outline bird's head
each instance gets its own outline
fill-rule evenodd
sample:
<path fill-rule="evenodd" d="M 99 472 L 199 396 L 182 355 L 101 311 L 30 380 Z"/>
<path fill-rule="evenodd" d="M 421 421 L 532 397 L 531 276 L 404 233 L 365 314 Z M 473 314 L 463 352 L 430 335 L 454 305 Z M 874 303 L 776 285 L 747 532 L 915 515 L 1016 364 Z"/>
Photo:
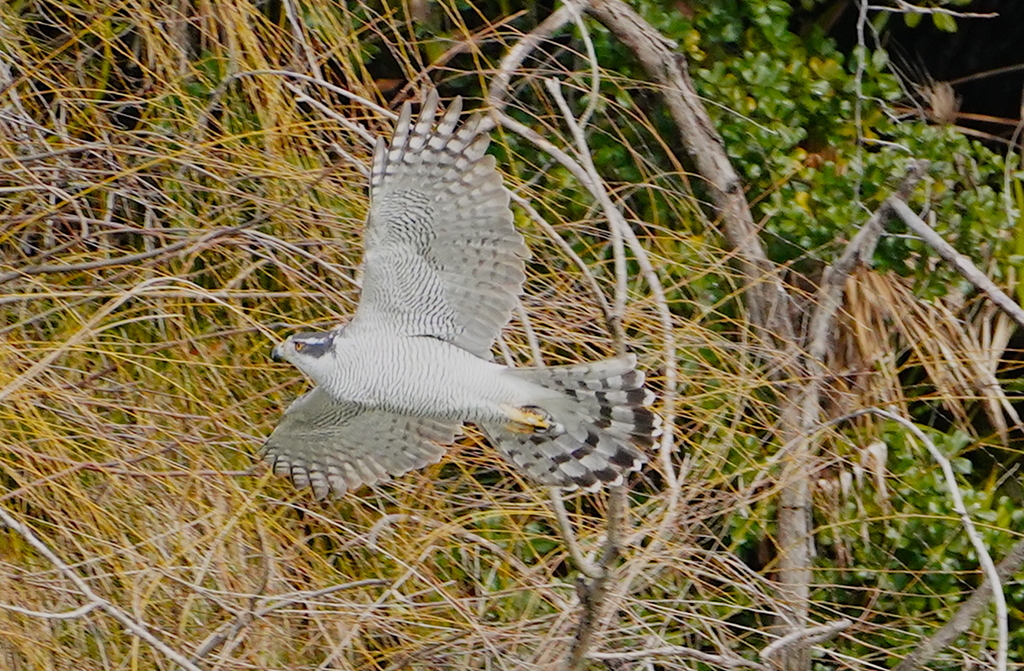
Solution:
<path fill-rule="evenodd" d="M 335 346 L 335 340 L 340 334 L 340 328 L 331 331 L 299 333 L 291 336 L 273 348 L 271 358 L 276 361 L 286 361 L 294 365 L 315 380 L 319 380 L 328 372 L 334 369 L 333 353 Z"/>

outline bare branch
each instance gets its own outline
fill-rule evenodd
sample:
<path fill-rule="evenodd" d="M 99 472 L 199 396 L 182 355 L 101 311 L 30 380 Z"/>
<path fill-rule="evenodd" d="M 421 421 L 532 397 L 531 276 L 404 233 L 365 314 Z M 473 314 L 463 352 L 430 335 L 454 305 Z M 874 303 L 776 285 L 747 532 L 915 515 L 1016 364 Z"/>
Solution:
<path fill-rule="evenodd" d="M 664 657 L 682 659 L 690 659 L 727 669 L 739 669 L 746 668 L 761 671 L 768 671 L 769 667 L 764 664 L 737 657 L 727 656 L 704 652 L 696 649 L 680 646 L 669 646 L 665 647 L 623 652 L 592 652 L 588 654 L 588 658 L 596 660 L 609 661 L 626 661 L 641 660 L 653 657 Z"/>
<path fill-rule="evenodd" d="M 576 586 L 582 609 L 581 615 L 565 666 L 568 671 L 578 671 L 584 668 L 594 636 L 605 623 L 610 605 L 616 601 L 618 595 L 611 590 L 612 564 L 620 553 L 624 530 L 627 523 L 628 503 L 627 489 L 624 485 L 609 488 L 608 497 L 608 512 L 607 535 L 597 566 L 597 574 L 589 584 L 582 580 L 578 581 Z"/>
<path fill-rule="evenodd" d="M 283 85 L 295 95 L 295 101 L 308 104 L 315 108 L 323 115 L 334 120 L 345 129 L 356 134 L 369 147 L 374 147 L 377 138 L 360 124 L 335 111 L 327 105 L 311 97 L 296 85 L 286 81 Z M 369 171 L 363 162 L 354 160 L 350 157 L 345 157 L 362 172 L 368 176 Z"/>
<path fill-rule="evenodd" d="M 332 594 L 339 591 L 367 586 L 387 584 L 389 581 L 382 579 L 365 579 L 346 583 L 333 585 L 319 590 L 299 591 L 270 598 L 271 602 L 257 610 L 248 609 L 238 614 L 233 621 L 224 624 L 207 637 L 192 656 L 193 661 L 197 661 L 205 657 L 216 648 L 224 643 L 232 640 L 240 634 L 242 630 L 255 620 L 263 617 L 279 609 L 304 601 Z M 253 595 L 257 598 L 269 598 Z"/>
<path fill-rule="evenodd" d="M 895 667 L 894 671 L 912 671 L 925 665 L 940 651 L 949 645 L 960 635 L 969 629 L 978 615 L 988 605 L 993 593 L 992 586 L 987 576 L 961 606 L 953 617 L 938 631 L 919 645 Z M 996 567 L 996 573 L 1001 581 L 1008 581 L 1024 567 L 1024 539 L 1017 542 Z"/>
<path fill-rule="evenodd" d="M 74 264 L 43 264 L 26 267 L 0 275 L 0 285 L 20 277 L 49 273 L 65 273 L 96 269 L 121 265 L 132 265 L 149 259 L 171 254 L 192 245 L 198 245 L 235 230 L 233 229 L 218 229 L 206 234 L 186 239 L 145 252 L 138 253 Z"/>
<path fill-rule="evenodd" d="M 823 366 L 829 346 L 836 316 L 842 304 L 845 285 L 850 274 L 858 265 L 869 263 L 885 224 L 894 214 L 893 202 L 906 201 L 917 184 L 927 171 L 930 162 L 921 160 L 913 163 L 898 190 L 885 201 L 868 220 L 849 243 L 840 258 L 824 271 L 819 288 L 809 330 L 808 357 L 813 362 Z"/>
<path fill-rule="evenodd" d="M 952 500 L 953 510 L 959 515 L 965 531 L 978 556 L 995 603 L 998 636 L 997 659 L 996 671 L 1006 671 L 1008 647 L 1008 618 L 1006 602 L 999 573 L 965 506 L 950 460 L 937 448 L 933 442 L 918 426 L 899 415 L 876 408 L 867 409 L 872 413 L 896 422 L 911 432 L 928 450 L 934 460 L 940 464 L 947 489 Z M 902 205 L 901 201 L 896 201 L 895 205 Z"/>
<path fill-rule="evenodd" d="M 49 620 L 61 620 L 74 619 L 85 615 L 91 612 L 100 606 L 99 602 L 92 601 L 78 608 L 69 611 L 57 612 L 51 612 L 37 611 L 24 608 L 11 604 L 0 603 L 0 609 L 6 610 L 37 618 Z"/>
<path fill-rule="evenodd" d="M 319 78 L 322 78 L 317 58 L 306 37 L 303 29 L 304 23 L 299 17 L 299 13 L 296 8 L 293 0 L 283 0 L 284 7 L 292 32 L 295 49 L 295 60 L 299 60 L 298 52 L 301 52 L 311 73 Z"/>
<path fill-rule="evenodd" d="M 551 224 L 546 221 L 527 199 L 513 192 L 510 194 L 513 201 L 522 208 L 534 223 L 541 228 L 551 241 L 555 243 L 566 256 L 571 259 L 586 281 L 605 318 L 606 323 L 611 331 L 613 324 L 611 317 L 611 308 L 596 278 L 588 265 L 575 251 L 571 245 L 562 238 Z"/>
<path fill-rule="evenodd" d="M 54 553 L 34 532 L 14 518 L 0 505 L 0 521 L 23 538 L 56 567 L 62 575 L 69 579 L 86 598 L 88 602 L 103 610 L 119 622 L 134 635 L 144 640 L 169 659 L 175 662 L 188 671 L 202 671 L 184 656 L 167 645 L 151 633 L 146 625 L 134 619 L 108 601 L 97 595 L 83 579 Z"/>
<path fill-rule="evenodd" d="M 551 487 L 548 491 L 559 529 L 572 558 L 578 569 L 582 574 L 592 579 L 600 579 L 603 575 L 603 569 L 590 562 L 583 554 L 578 543 L 566 510 L 560 487 Z"/>
<path fill-rule="evenodd" d="M 530 53 L 537 48 L 540 44 L 562 28 L 573 18 L 574 9 L 568 5 L 564 5 L 549 16 L 531 32 L 525 36 L 508 52 L 499 65 L 497 73 L 492 79 L 488 89 L 487 98 L 488 105 L 495 111 L 503 111 L 508 102 L 510 82 L 515 72 Z"/>
<path fill-rule="evenodd" d="M 607 572 L 588 583 L 581 578 L 577 580 L 576 587 L 581 609 L 580 617 L 564 667 L 568 671 L 579 671 L 585 668 L 589 649 L 594 635 L 600 624 L 602 611 L 608 595 Z"/>
<path fill-rule="evenodd" d="M 1024 327 L 1024 311 L 1016 301 L 1004 292 L 966 256 L 958 252 L 924 221 L 914 213 L 907 204 L 895 200 L 892 205 L 894 211 L 913 233 L 917 235 L 965 278 L 1012 318 L 1019 326 Z"/>
<path fill-rule="evenodd" d="M 830 639 L 854 623 L 848 619 L 842 619 L 837 621 L 818 626 L 792 632 L 778 639 L 761 651 L 760 658 L 764 661 L 769 661 L 781 651 L 790 646 L 798 645 L 805 648 L 825 641 Z"/>
<path fill-rule="evenodd" d="M 622 226 L 610 217 L 609 223 L 615 271 L 615 293 L 611 311 L 612 329 L 619 354 L 623 354 L 625 345 L 622 327 L 628 288 L 627 268 L 624 248 Z M 550 94 L 555 100 L 572 135 L 580 162 L 594 185 L 603 185 L 594 163 L 581 126 L 577 122 L 562 93 L 560 81 L 553 79 L 549 79 L 544 82 Z M 595 193 L 605 212 L 617 209 L 609 196 L 605 188 L 600 188 Z"/>
<path fill-rule="evenodd" d="M 927 168 L 928 162 L 920 162 L 913 165 L 900 187 L 869 219 L 849 243 L 840 258 L 824 272 L 809 327 L 807 353 L 803 358 L 807 369 L 806 382 L 796 395 L 796 402 L 783 402 L 784 425 L 795 432 L 786 432 L 792 449 L 788 451 L 782 477 L 785 485 L 781 493 L 778 517 L 778 542 L 781 550 L 780 567 L 781 582 L 787 589 L 797 630 L 792 633 L 796 635 L 806 630 L 800 629 L 808 615 L 807 602 L 810 596 L 811 532 L 812 501 L 807 476 L 811 469 L 815 450 L 812 439 L 821 414 L 821 389 L 827 374 L 826 359 L 837 314 L 842 304 L 846 281 L 855 267 L 871 258 L 886 221 L 892 216 L 892 204 L 907 198 Z M 807 667 L 806 659 L 793 663 L 793 667 Z"/>
<path fill-rule="evenodd" d="M 600 89 L 601 85 L 600 70 L 595 48 L 588 29 L 581 13 L 581 8 L 577 7 L 576 0 L 567 0 L 565 4 L 573 10 L 573 19 L 584 43 L 585 48 L 591 67 L 591 80 L 590 99 L 587 107 L 580 116 L 577 122 L 580 127 L 586 126 L 594 112 L 600 99 Z"/>
<path fill-rule="evenodd" d="M 911 4 L 905 0 L 894 0 L 896 7 L 871 5 L 866 6 L 868 9 L 882 12 L 895 13 L 918 14 L 943 14 L 958 18 L 996 18 L 1000 15 L 995 12 L 982 13 L 974 12 L 960 12 L 940 7 L 925 7 Z"/>

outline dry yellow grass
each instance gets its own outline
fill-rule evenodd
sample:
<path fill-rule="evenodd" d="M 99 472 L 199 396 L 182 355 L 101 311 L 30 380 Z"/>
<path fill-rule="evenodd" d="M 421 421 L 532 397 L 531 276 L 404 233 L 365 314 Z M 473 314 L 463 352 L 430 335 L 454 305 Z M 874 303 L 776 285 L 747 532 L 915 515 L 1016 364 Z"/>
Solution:
<path fill-rule="evenodd" d="M 186 657 L 200 651 L 208 668 L 489 668 L 518 668 L 517 659 L 539 666 L 559 660 L 576 625 L 571 566 L 543 491 L 521 481 L 475 436 L 465 440 L 442 464 L 332 503 L 320 504 L 254 463 L 253 454 L 287 403 L 306 386 L 295 369 L 269 364 L 266 354 L 283 328 L 332 324 L 352 312 L 365 201 L 363 176 L 343 155 L 365 162 L 369 148 L 338 116 L 386 133 L 390 122 L 363 105 L 279 75 L 225 76 L 290 66 L 304 49 L 288 30 L 244 1 L 202 6 L 131 2 L 82 7 L 27 3 L 4 9 L 0 158 L 3 338 L 0 347 L 2 503 L 96 592 Z M 62 620 L 0 609 L 0 665 L 9 668 L 168 668 L 166 657 L 99 610 Z M 525 304 L 531 328 L 548 347 L 548 362 L 612 352 L 599 307 L 575 266 L 523 216 L 521 223 L 535 254 Z M 60 614 L 85 604 L 82 594 L 45 558 L 12 531 L 0 539 L 0 602 L 24 609 Z M 305 9 L 323 23 L 308 34 L 317 63 L 348 68 L 334 74 L 352 93 L 384 102 L 362 63 L 359 40 L 346 9 L 313 3 Z M 557 221 L 558 203 L 535 200 L 609 290 L 607 237 L 602 221 Z M 647 289 L 632 280 L 625 324 L 646 364 L 657 367 L 658 334 Z M 601 500 L 589 497 L 569 501 L 583 549 L 597 549 L 603 528 Z M 386 13 L 367 24 L 412 59 L 398 17 Z M 670 257 L 687 239 L 660 226 L 649 236 L 654 254 Z M 515 322 L 506 343 L 518 362 L 530 362 L 524 323 Z M 661 521 L 657 496 L 633 512 L 639 528 Z M 330 111 L 301 105 L 298 84 Z M 313 35 L 339 37 L 328 46 Z"/>
<path fill-rule="evenodd" d="M 290 76 L 252 73 L 296 68 L 384 106 L 381 83 L 366 67 L 367 43 L 389 50 L 402 77 L 420 82 L 463 74 L 425 66 L 438 45 L 411 39 L 415 21 L 398 8 L 345 6 L 312 0 L 301 5 L 304 29 L 294 32 L 286 16 L 292 4 L 149 2 L 52 3 L 27 1 L 0 6 L 0 471 L 0 506 L 38 537 L 94 591 L 183 655 L 210 669 L 553 668 L 565 653 L 578 622 L 574 568 L 544 491 L 520 479 L 472 432 L 440 465 L 323 505 L 267 472 L 252 457 L 286 405 L 306 387 L 297 370 L 269 363 L 268 349 L 287 328 L 332 325 L 355 306 L 366 181 L 352 161 L 366 162 L 369 149 L 345 119 L 386 134 L 390 121 L 367 105 Z M 702 284 L 732 282 L 725 256 L 694 220 L 696 208 L 681 166 L 666 173 L 649 154 L 670 145 L 638 108 L 607 99 L 622 139 L 644 136 L 651 146 L 622 145 L 638 181 L 613 186 L 659 272 L 674 315 L 683 396 L 671 465 L 687 477 L 670 492 L 657 454 L 636 485 L 626 553 L 615 569 L 616 625 L 600 632 L 597 650 L 635 649 L 660 641 L 750 656 L 769 639 L 756 627 L 782 608 L 769 583 L 723 546 L 721 527 L 745 516 L 754 530 L 770 527 L 759 501 L 776 492 L 763 444 L 775 424 L 766 378 L 741 318 L 727 326 L 729 309 L 704 301 Z M 0 667 L 12 669 L 170 669 L 173 662 L 100 609 L 59 620 L 25 612 L 62 613 L 86 604 L 78 588 L 20 534 L 0 529 L 0 605 L 0 643 Z M 515 363 L 531 363 L 530 332 L 540 339 L 547 364 L 610 355 L 614 348 L 587 276 L 523 211 L 516 218 L 533 251 L 523 317 L 514 318 L 503 343 Z M 495 133 L 501 168 L 586 264 L 608 301 L 616 284 L 606 223 L 577 188 L 543 192 L 529 183 L 539 169 L 515 138 Z M 663 336 L 650 289 L 630 264 L 624 330 L 658 388 Z M 465 50 L 480 82 L 517 34 L 509 27 L 473 31 L 450 3 L 437 3 Z M 567 502 L 585 553 L 599 551 L 605 530 L 603 497 L 575 495 Z M 555 109 L 524 111 L 549 135 L 561 131 Z M 585 76 L 568 70 L 559 74 L 585 92 Z"/>

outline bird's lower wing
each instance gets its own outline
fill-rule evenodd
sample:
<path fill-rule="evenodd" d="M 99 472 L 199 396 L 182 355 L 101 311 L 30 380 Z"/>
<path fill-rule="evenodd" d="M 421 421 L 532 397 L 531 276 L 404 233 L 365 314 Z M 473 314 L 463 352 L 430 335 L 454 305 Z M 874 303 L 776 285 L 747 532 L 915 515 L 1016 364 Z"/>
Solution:
<path fill-rule="evenodd" d="M 297 487 L 310 486 L 319 500 L 333 494 L 339 496 L 364 484 L 373 484 L 438 461 L 444 452 L 443 444 L 451 444 L 459 428 L 456 424 L 400 415 L 378 410 L 365 410 L 354 404 L 338 402 L 318 387 L 295 401 L 285 413 L 280 423 L 262 447 L 260 455 L 270 463 L 276 474 L 290 476 Z"/>

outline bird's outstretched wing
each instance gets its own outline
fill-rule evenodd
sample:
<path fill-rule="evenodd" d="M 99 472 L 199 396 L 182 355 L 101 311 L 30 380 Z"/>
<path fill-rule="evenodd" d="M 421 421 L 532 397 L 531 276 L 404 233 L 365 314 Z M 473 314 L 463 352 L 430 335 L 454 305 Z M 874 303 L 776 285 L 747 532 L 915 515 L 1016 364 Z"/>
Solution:
<path fill-rule="evenodd" d="M 261 456 L 270 463 L 275 473 L 291 477 L 297 487 L 310 486 L 319 500 L 333 493 L 339 496 L 364 484 L 373 484 L 438 461 L 444 452 L 443 444 L 451 443 L 459 429 L 455 424 L 399 415 L 379 410 L 365 410 L 353 404 L 338 402 L 318 387 L 296 400 L 287 410 L 282 420 L 261 449 Z"/>
<path fill-rule="evenodd" d="M 507 192 L 492 157 L 485 155 L 490 136 L 479 131 L 480 117 L 473 117 L 460 126 L 461 99 L 456 99 L 438 122 L 438 95 L 433 89 L 425 98 L 418 120 L 414 124 L 409 103 L 404 104 L 390 145 L 379 139 L 374 156 L 370 189 L 370 211 L 365 231 L 363 288 L 359 306 L 348 328 L 404 335 L 428 335 L 448 341 L 483 358 L 490 358 L 490 348 L 509 318 L 524 280 L 524 260 L 530 256 L 521 236 L 515 229 Z"/>

